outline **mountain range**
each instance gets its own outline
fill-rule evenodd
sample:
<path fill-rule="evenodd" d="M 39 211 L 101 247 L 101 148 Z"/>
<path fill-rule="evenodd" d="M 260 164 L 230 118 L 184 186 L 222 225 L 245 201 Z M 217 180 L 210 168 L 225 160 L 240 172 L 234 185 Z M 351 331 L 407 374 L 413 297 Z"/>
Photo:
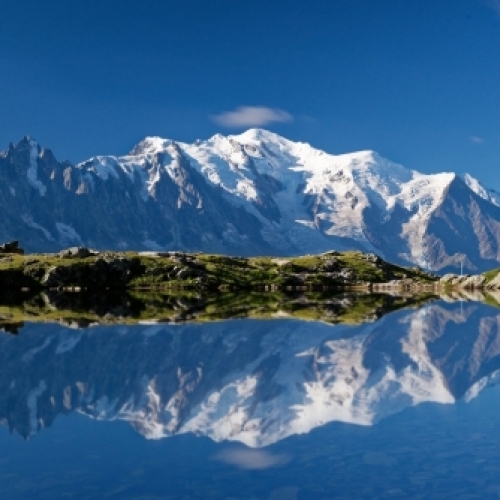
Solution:
<path fill-rule="evenodd" d="M 199 251 L 237 255 L 295 255 L 335 250 L 357 249 L 376 253 L 385 259 L 399 264 L 414 265 L 440 272 L 457 271 L 462 263 L 465 271 L 477 272 L 498 266 L 500 259 L 500 194 L 484 187 L 470 175 L 460 176 L 454 173 L 423 174 L 387 160 L 372 150 L 332 156 L 305 143 L 293 142 L 266 130 L 251 129 L 241 134 L 226 137 L 218 134 L 207 140 L 190 144 L 149 136 L 124 156 L 97 156 L 76 165 L 58 161 L 52 152 L 28 136 L 0 153 L 0 241 L 18 240 L 28 252 L 52 252 L 68 246 L 83 245 L 99 249 L 128 250 L 172 250 Z"/>
<path fill-rule="evenodd" d="M 427 403 L 452 404 L 458 401 L 470 401 L 500 380 L 500 318 L 498 309 L 481 303 L 436 301 L 417 310 L 407 309 L 388 314 L 376 321 L 354 326 L 280 319 L 270 321 L 252 320 L 235 320 L 206 324 L 167 324 L 100 326 L 79 330 L 52 324 L 26 324 L 17 335 L 0 334 L 0 423 L 27 439 L 52 424 L 58 415 L 77 412 L 99 420 L 127 422 L 147 439 L 160 439 L 184 433 L 206 436 L 216 441 L 238 441 L 252 447 L 262 447 L 296 434 L 306 433 L 329 422 L 370 425 L 412 406 Z"/>

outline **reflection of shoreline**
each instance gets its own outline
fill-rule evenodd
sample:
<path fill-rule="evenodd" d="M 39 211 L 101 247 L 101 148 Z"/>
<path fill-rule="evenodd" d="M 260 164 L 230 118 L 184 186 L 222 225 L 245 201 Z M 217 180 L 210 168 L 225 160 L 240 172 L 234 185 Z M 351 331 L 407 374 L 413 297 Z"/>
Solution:
<path fill-rule="evenodd" d="M 371 425 L 406 408 L 428 402 L 448 404 L 477 397 L 487 386 L 497 384 L 500 367 L 500 312 L 482 303 L 437 301 L 416 309 L 399 310 L 376 321 L 359 325 L 330 325 L 318 322 L 290 321 L 230 321 L 201 324 L 113 325 L 87 330 L 72 330 L 58 325 L 28 324 L 18 337 L 0 335 L 0 422 L 27 439 L 50 425 L 59 415 L 77 411 L 97 420 L 124 420 L 146 438 L 158 439 L 184 433 L 207 436 L 216 441 L 239 441 L 251 447 L 263 447 L 292 435 L 306 433 L 327 423 L 336 421 L 359 425 Z"/>
<path fill-rule="evenodd" d="M 197 322 L 208 322 L 239 318 L 273 319 L 286 317 L 311 321 L 357 324 L 375 320 L 390 312 L 407 307 L 416 307 L 435 299 L 434 295 L 420 294 L 416 295 L 342 293 L 337 295 L 330 292 L 307 293 L 255 292 L 242 293 L 224 292 L 209 294 L 193 292 L 164 294 L 156 293 L 118 293 L 96 294 L 80 292 L 48 291 L 40 294 L 19 294 L 3 299 L 0 295 L 0 328 L 11 333 L 17 332 L 24 322 L 55 322 L 79 328 L 97 324 L 134 324 L 147 321 L 160 323 Z"/>

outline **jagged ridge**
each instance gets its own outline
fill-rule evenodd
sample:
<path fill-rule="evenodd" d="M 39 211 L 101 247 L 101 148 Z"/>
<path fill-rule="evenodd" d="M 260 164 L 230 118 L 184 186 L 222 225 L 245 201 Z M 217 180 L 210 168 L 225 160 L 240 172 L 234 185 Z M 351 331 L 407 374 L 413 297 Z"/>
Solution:
<path fill-rule="evenodd" d="M 26 138 L 0 155 L 0 206 L 4 215 L 0 223 L 0 240 L 20 239 L 29 251 L 55 250 L 70 244 L 84 244 L 98 248 L 205 251 L 239 255 L 296 255 L 336 249 L 359 249 L 375 252 L 390 261 L 416 264 L 432 270 L 456 270 L 461 261 L 470 272 L 495 267 L 500 259 L 500 195 L 486 189 L 470 176 L 460 177 L 452 173 L 425 175 L 388 161 L 372 150 L 333 156 L 303 143 L 293 142 L 265 130 L 252 129 L 238 136 L 216 135 L 208 140 L 187 144 L 154 137 L 146 138 L 125 157 L 98 156 L 75 166 L 57 162 L 50 151 L 41 147 L 32 139 Z"/>

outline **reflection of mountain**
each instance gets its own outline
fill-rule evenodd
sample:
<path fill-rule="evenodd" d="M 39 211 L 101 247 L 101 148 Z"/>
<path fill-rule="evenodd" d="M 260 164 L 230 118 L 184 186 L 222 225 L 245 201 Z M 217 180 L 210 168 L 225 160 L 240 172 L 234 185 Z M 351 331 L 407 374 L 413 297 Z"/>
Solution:
<path fill-rule="evenodd" d="M 144 437 L 157 438 L 189 431 L 218 440 L 239 440 L 251 446 L 264 446 L 293 434 L 306 432 L 325 423 L 336 420 L 358 424 L 369 425 L 406 407 L 424 402 L 454 403 L 457 399 L 474 397 L 496 374 L 500 367 L 500 316 L 497 310 L 482 304 L 438 302 L 416 310 L 397 311 L 374 323 L 356 326 L 335 326 L 289 320 L 275 322 L 239 320 L 202 325 L 108 326 L 84 330 L 70 330 L 57 325 L 27 325 L 18 336 L 0 335 L 0 421 L 25 437 L 30 437 L 53 422 L 58 414 L 78 411 L 98 419 L 129 421 Z"/>

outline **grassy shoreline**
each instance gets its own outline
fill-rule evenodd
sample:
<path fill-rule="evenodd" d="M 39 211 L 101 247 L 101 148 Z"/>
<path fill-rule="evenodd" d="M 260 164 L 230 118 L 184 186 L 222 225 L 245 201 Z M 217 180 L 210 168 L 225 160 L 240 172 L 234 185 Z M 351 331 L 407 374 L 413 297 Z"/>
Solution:
<path fill-rule="evenodd" d="M 33 290 L 54 289 L 138 289 L 154 290 L 167 289 L 243 290 L 327 290 L 358 289 L 362 290 L 392 288 L 433 289 L 438 281 L 438 277 L 416 268 L 406 268 L 389 263 L 375 255 L 358 252 L 339 252 L 332 251 L 323 254 L 281 258 L 265 257 L 252 257 L 248 258 L 198 253 L 168 252 L 96 252 L 86 256 L 59 254 L 0 254 L 0 286 L 11 290 L 29 289 Z"/>

